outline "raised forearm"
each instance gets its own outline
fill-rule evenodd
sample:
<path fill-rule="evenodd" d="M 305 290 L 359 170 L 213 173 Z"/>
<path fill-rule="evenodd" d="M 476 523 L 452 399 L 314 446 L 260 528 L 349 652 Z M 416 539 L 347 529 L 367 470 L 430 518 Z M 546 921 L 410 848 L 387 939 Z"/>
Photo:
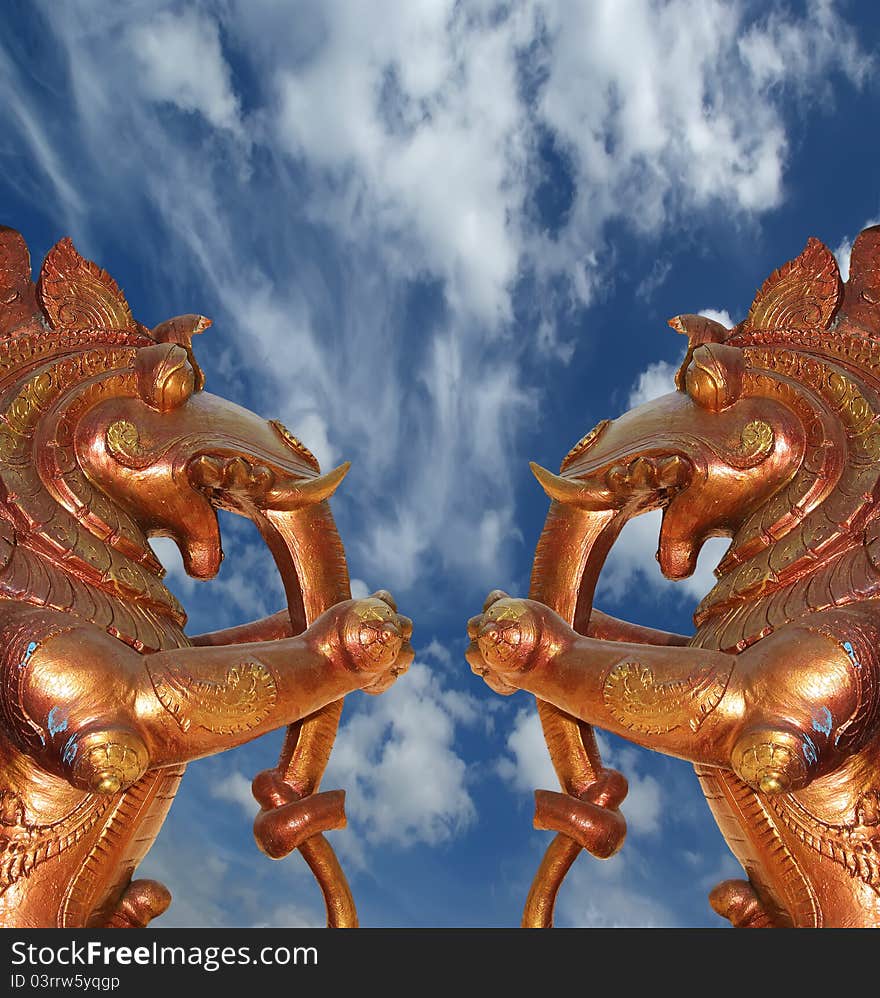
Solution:
<path fill-rule="evenodd" d="M 292 636 L 292 629 L 288 610 L 282 610 L 263 618 L 240 625 L 194 636 L 190 639 L 194 646 L 236 645 L 250 642 L 274 640 Z"/>
<path fill-rule="evenodd" d="M 385 599 L 370 598 L 337 604 L 296 637 L 226 646 L 188 647 L 141 655 L 99 629 L 81 625 L 50 631 L 43 639 L 29 640 L 29 630 L 10 651 L 20 664 L 14 712 L 23 721 L 11 734 L 44 765 L 83 788 L 112 794 L 136 781 L 148 769 L 184 762 L 230 748 L 311 714 L 357 689 L 381 693 L 412 662 L 411 621 L 397 614 Z M 36 621 L 44 633 L 61 617 L 52 611 Z"/>
<path fill-rule="evenodd" d="M 557 655 L 520 674 L 518 685 L 584 721 L 661 752 L 712 765 L 729 765 L 731 749 L 742 726 L 743 699 L 735 678 L 736 657 L 717 652 L 605 641 L 580 637 L 561 649 Z"/>
<path fill-rule="evenodd" d="M 152 765 L 157 766 L 198 758 L 251 740 L 267 732 L 293 722 L 348 694 L 360 686 L 357 674 L 334 661 L 305 636 L 274 641 L 219 647 L 210 646 L 158 653 L 145 657 L 144 666 L 148 679 L 138 696 L 136 713 L 147 742 Z"/>
<path fill-rule="evenodd" d="M 686 646 L 690 640 L 687 636 L 648 627 L 621 620 L 593 608 L 587 629 L 587 635 L 596 639 L 664 646 Z"/>

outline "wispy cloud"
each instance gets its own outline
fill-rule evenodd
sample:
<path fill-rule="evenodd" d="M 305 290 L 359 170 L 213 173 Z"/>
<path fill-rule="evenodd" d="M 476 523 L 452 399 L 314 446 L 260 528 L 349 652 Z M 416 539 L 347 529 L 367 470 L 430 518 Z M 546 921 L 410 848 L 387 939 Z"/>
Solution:
<path fill-rule="evenodd" d="M 133 1 L 98 19 L 88 2 L 52 6 L 47 26 L 55 33 L 72 93 L 67 133 L 51 141 L 34 131 L 39 114 L 6 108 L 69 211 L 88 203 L 98 225 L 123 217 L 133 229 L 148 211 L 165 223 L 163 237 L 151 255 L 158 285 L 206 282 L 219 319 L 231 325 L 239 371 L 219 357 L 208 363 L 212 376 L 268 385 L 285 418 L 325 462 L 351 457 L 357 470 L 351 501 L 361 556 L 400 588 L 413 586 L 425 571 L 468 572 L 476 588 L 493 574 L 506 576 L 519 543 L 512 498 L 519 432 L 540 404 L 540 370 L 570 358 L 572 347 L 555 334 L 560 280 L 570 300 L 587 301 L 606 270 L 605 227 L 619 217 L 649 237 L 677 217 L 720 205 L 735 214 L 760 212 L 779 204 L 788 149 L 783 102 L 810 102 L 812 81 L 834 68 L 859 85 L 871 68 L 851 29 L 824 3 L 800 18 L 782 11 L 754 22 L 743 5 L 712 2 L 550 4 L 521 1 L 503 9 L 447 2 L 390 4 L 382 17 L 358 18 L 342 0 L 302 5 L 296 18 L 283 17 L 274 5 L 257 0 L 246 5 L 147 8 Z M 548 168 L 541 137 L 550 134 L 572 189 L 570 209 L 550 224 L 532 197 Z M 532 335 L 512 335 L 514 291 L 523 274 L 537 275 Z M 74 145 L 81 168 L 75 183 L 58 167 Z M 413 305 L 427 294 L 440 306 L 429 311 Z"/>
<path fill-rule="evenodd" d="M 474 697 L 444 686 L 438 675 L 419 663 L 412 666 L 404 682 L 400 682 L 380 698 L 359 701 L 356 713 L 341 727 L 325 780 L 327 786 L 338 785 L 347 787 L 347 811 L 353 824 L 371 846 L 386 843 L 408 846 L 421 842 L 433 845 L 448 841 L 475 820 L 477 811 L 468 789 L 467 766 L 455 750 L 456 728 L 476 725 L 482 714 Z"/>
<path fill-rule="evenodd" d="M 555 789 L 559 783 L 552 766 L 536 709 L 519 710 L 514 720 L 506 745 L 508 754 L 501 756 L 496 762 L 496 772 L 517 791 L 531 795 L 536 788 Z M 600 739 L 600 747 L 604 764 L 625 772 L 629 783 L 629 790 L 624 807 L 630 827 L 630 835 L 654 835 L 660 830 L 663 800 L 660 786 L 654 776 L 639 771 L 644 763 L 644 757 L 631 750 L 613 750 L 606 740 Z"/>
<path fill-rule="evenodd" d="M 149 294 L 132 303 L 148 324 L 177 312 L 204 311 L 217 321 L 196 349 L 209 373 L 209 388 L 286 422 L 326 464 L 351 458 L 354 468 L 334 504 L 360 594 L 386 584 L 418 599 L 424 619 L 438 590 L 467 599 L 523 572 L 529 553 L 518 525 L 518 474 L 525 474 L 524 433 L 544 424 L 556 387 L 589 332 L 584 311 L 614 280 L 620 229 L 654 248 L 670 230 L 687 231 L 717 211 L 733 224 L 775 209 L 785 196 L 795 113 L 831 106 L 830 76 L 861 87 L 874 69 L 852 28 L 828 2 L 812 3 L 805 13 L 718 0 L 471 3 L 381 0 L 359 17 L 344 0 L 305 0 L 295 11 L 269 0 L 241 3 L 44 2 L 39 52 L 24 49 L 13 32 L 0 40 L 0 108 L 7 181 L 111 272 L 121 258 Z M 349 788 L 348 807 L 364 849 L 445 843 L 473 828 L 478 816 L 462 745 L 502 716 L 459 692 L 435 648 L 433 676 L 422 660 L 390 693 L 347 713 L 328 778 Z M 178 901 L 169 917 L 196 924 L 320 919 L 318 912 L 254 893 L 247 870 L 213 838 L 200 853 L 180 842 L 196 828 L 196 816 L 173 843 L 161 838 L 149 862 L 183 883 L 210 851 L 213 876 Z M 208 591 L 185 577 L 169 545 L 157 544 L 198 630 L 275 610 L 283 598 L 270 559 L 248 526 L 225 519 L 226 566 Z M 599 595 L 629 593 L 656 542 L 656 525 L 645 517 L 628 526 L 609 559 Z M 529 720 L 516 720 L 500 770 L 512 787 L 553 785 Z M 663 797 L 640 762 L 626 759 L 634 778 L 631 806 L 646 839 L 666 821 Z M 644 884 L 614 879 L 616 921 L 636 921 Z M 247 807 L 247 775 L 237 769 L 213 781 L 214 799 Z M 669 385 L 672 364 L 655 361 L 633 389 L 635 401 Z M 667 906 L 648 901 L 642 921 L 669 922 Z M 597 920 L 572 900 L 568 921 Z M 702 562 L 688 592 L 704 587 Z"/>
<path fill-rule="evenodd" d="M 198 112 L 215 127 L 238 133 L 240 128 L 239 104 L 232 90 L 229 68 L 221 51 L 218 24 L 213 18 L 193 9 L 178 12 L 164 11 L 146 21 L 134 24 L 126 35 L 126 44 L 131 50 L 141 75 L 140 85 L 146 98 L 159 102 L 168 102 L 184 112 Z"/>

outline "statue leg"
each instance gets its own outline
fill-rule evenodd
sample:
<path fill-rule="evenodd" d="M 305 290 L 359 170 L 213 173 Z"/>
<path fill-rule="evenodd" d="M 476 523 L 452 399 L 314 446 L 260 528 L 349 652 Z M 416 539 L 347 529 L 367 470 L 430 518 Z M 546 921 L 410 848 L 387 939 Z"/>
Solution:
<path fill-rule="evenodd" d="M 776 927 L 750 882 L 742 879 L 730 879 L 719 884 L 709 893 L 709 900 L 713 910 L 723 918 L 727 919 L 734 928 L 769 928 Z"/>
<path fill-rule="evenodd" d="M 167 887 L 157 881 L 148 879 L 139 879 L 131 882 L 125 890 L 115 910 L 106 923 L 105 928 L 144 928 L 151 921 L 165 912 L 171 903 L 171 894 Z"/>

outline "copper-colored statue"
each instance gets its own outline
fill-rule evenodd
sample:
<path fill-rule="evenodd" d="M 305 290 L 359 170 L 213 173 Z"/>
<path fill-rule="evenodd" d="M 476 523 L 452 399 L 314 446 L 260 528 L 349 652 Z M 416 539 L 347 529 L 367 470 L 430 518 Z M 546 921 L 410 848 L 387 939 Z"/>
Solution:
<path fill-rule="evenodd" d="M 580 848 L 608 857 L 621 844 L 625 826 L 616 808 L 627 790 L 622 776 L 602 768 L 589 725 L 595 724 L 644 746 L 693 761 L 711 810 L 749 879 L 725 881 L 710 893 L 712 908 L 738 926 L 880 926 L 880 242 L 880 227 L 863 231 L 853 248 L 848 282 L 842 285 L 835 259 L 825 246 L 812 238 L 801 255 L 768 277 L 744 321 L 731 329 L 694 314 L 670 322 L 690 339 L 687 354 L 676 379 L 677 391 L 596 427 L 566 456 L 558 476 L 535 466 L 535 474 L 553 501 L 535 557 L 530 601 L 494 593 L 470 626 L 469 663 L 498 693 L 528 690 L 537 696 L 547 742 L 565 794 L 538 791 L 536 826 L 560 832 L 549 848 L 525 907 L 524 925 L 549 926 L 557 889 Z M 626 624 L 591 609 L 594 587 L 605 557 L 625 521 L 657 506 L 664 510 L 657 557 L 668 578 L 689 576 L 705 539 L 719 534 L 733 539 L 716 572 L 719 581 L 695 611 L 696 634 L 687 638 Z"/>
<path fill-rule="evenodd" d="M 314 456 L 287 429 L 203 391 L 204 379 L 189 342 L 209 324 L 202 316 L 179 316 L 149 330 L 136 321 L 115 282 L 63 239 L 49 252 L 35 286 L 21 235 L 3 227 L 0 231 L 0 853 L 0 925 L 20 927 L 143 926 L 167 908 L 171 896 L 163 884 L 130 878 L 159 831 L 187 762 L 238 745 L 286 724 L 291 725 L 278 768 L 256 777 L 253 790 L 262 807 L 254 827 L 259 846 L 275 858 L 299 847 L 324 890 L 330 925 L 356 925 L 355 910 L 345 878 L 322 832 L 344 826 L 343 792 L 316 793 L 331 749 L 344 695 L 359 688 L 381 693 L 411 661 L 411 627 L 386 592 L 352 602 L 344 554 L 327 502 L 348 466 L 322 475 Z M 191 639 L 184 634 L 185 612 L 162 582 L 163 570 L 146 540 L 151 535 L 173 536 L 191 576 L 213 577 L 222 557 L 216 509 L 244 514 L 258 525 L 283 577 L 289 609 L 262 621 Z"/>

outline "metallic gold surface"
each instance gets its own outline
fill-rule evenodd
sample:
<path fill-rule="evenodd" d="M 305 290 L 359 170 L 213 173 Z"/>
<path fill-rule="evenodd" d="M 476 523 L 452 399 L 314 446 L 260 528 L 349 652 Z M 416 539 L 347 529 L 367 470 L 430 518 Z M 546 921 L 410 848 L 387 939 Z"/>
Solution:
<path fill-rule="evenodd" d="M 200 315 L 179 316 L 148 330 L 136 320 L 115 281 L 63 239 L 49 252 L 35 286 L 21 235 L 0 227 L 0 671 L 0 924 L 17 927 L 132 927 L 145 925 L 169 906 L 170 894 L 160 883 L 131 877 L 160 830 L 186 763 L 289 725 L 280 766 L 255 780 L 257 842 L 274 859 L 300 848 L 323 889 L 330 925 L 355 926 L 358 918 L 346 878 L 322 832 L 345 825 L 342 791 L 318 793 L 346 693 L 358 689 L 381 693 L 411 662 L 411 625 L 384 591 L 365 600 L 351 601 L 344 553 L 327 501 L 349 466 L 322 475 L 313 455 L 286 429 L 204 392 L 204 375 L 192 354 L 191 339 L 210 324 Z M 261 621 L 193 638 L 185 634 L 186 613 L 162 582 L 164 573 L 147 540 L 155 534 L 174 538 L 190 575 L 209 579 L 222 560 L 217 509 L 245 515 L 257 524 L 276 561 L 288 598 L 288 609 Z"/>
<path fill-rule="evenodd" d="M 712 908 L 737 926 L 880 926 L 880 266 L 880 227 L 864 230 L 853 246 L 849 281 L 843 286 L 833 255 L 817 240 L 766 280 L 744 321 L 730 330 L 704 317 L 683 314 L 669 323 L 690 341 L 673 393 L 634 409 L 586 436 L 566 457 L 560 475 L 535 467 L 536 475 L 553 502 L 536 552 L 529 600 L 514 600 L 496 590 L 469 626 L 471 667 L 498 693 L 528 690 L 536 696 L 547 742 L 564 794 L 538 792 L 535 826 L 556 831 L 527 899 L 523 925 L 550 926 L 557 890 L 581 847 L 605 857 L 623 840 L 623 823 L 615 809 L 626 791 L 623 778 L 602 768 L 590 727 L 594 724 L 647 747 L 694 762 L 711 810 L 748 879 L 724 881 L 709 895 Z M 592 608 L 594 587 L 608 552 L 626 520 L 656 507 L 664 510 L 657 559 L 668 578 L 691 575 L 706 537 L 724 535 L 732 541 L 716 571 L 717 583 L 695 611 L 696 633 L 688 638 L 617 621 Z"/>

